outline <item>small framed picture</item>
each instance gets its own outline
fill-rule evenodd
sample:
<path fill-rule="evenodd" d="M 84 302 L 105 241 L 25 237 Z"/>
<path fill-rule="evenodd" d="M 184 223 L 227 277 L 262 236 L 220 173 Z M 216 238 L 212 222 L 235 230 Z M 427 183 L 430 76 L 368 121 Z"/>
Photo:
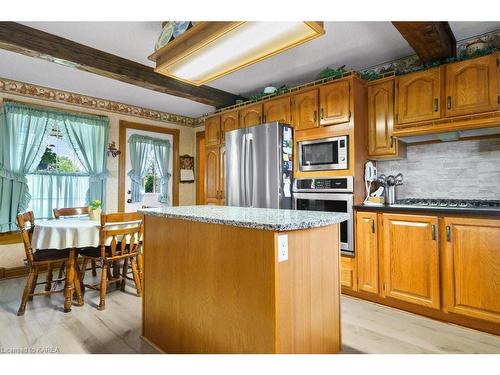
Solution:
<path fill-rule="evenodd" d="M 195 182 L 194 173 L 194 157 L 193 157 L 189 155 L 184 155 L 180 156 L 180 182 L 183 183 L 193 183 Z"/>

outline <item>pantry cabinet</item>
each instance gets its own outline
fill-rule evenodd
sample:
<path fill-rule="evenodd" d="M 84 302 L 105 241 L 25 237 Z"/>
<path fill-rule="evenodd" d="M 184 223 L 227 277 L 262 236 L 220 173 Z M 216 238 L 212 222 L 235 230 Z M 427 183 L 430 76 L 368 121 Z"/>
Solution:
<path fill-rule="evenodd" d="M 442 68 L 438 67 L 419 72 L 409 74 L 398 77 L 396 82 L 397 88 L 397 120 L 399 124 L 418 122 L 438 119 L 441 117 L 440 110 L 442 75 Z"/>
<path fill-rule="evenodd" d="M 216 116 L 205 119 L 205 129 L 206 147 L 219 145 L 221 141 L 221 116 Z"/>
<path fill-rule="evenodd" d="M 498 85 L 497 58 L 495 54 L 490 55 L 446 65 L 446 116 L 451 117 L 461 115 L 466 115 L 490 111 L 494 110 L 498 108 Z"/>
<path fill-rule="evenodd" d="M 394 124 L 394 78 L 371 84 L 368 87 L 368 156 L 373 159 L 382 159 L 404 157 L 406 156 L 406 145 L 401 143 L 393 136 Z"/>
<path fill-rule="evenodd" d="M 314 89 L 297 94 L 292 97 L 292 122 L 295 131 L 317 128 L 319 126 L 318 105 L 318 90 Z"/>
<path fill-rule="evenodd" d="M 253 105 L 245 107 L 239 110 L 239 124 L 240 128 L 243 128 L 261 124 L 262 122 L 262 104 L 258 103 Z"/>
<path fill-rule="evenodd" d="M 443 287 L 444 307 L 445 311 L 470 317 L 492 321 L 500 324 L 500 220 L 460 218 L 444 218 L 444 230 L 446 234 L 444 241 L 443 261 L 444 267 Z"/>
<path fill-rule="evenodd" d="M 357 282 L 358 290 L 360 291 L 379 294 L 379 276 L 378 278 L 379 268 L 378 262 L 379 254 L 378 256 L 377 216 L 377 212 L 357 212 L 356 217 L 356 242 L 357 246 L 356 250 L 357 270 Z"/>
<path fill-rule="evenodd" d="M 337 82 L 331 83 L 320 87 L 320 125 L 324 126 L 329 125 L 334 125 L 349 122 L 351 117 L 350 98 L 350 80 L 342 80 Z"/>
<path fill-rule="evenodd" d="M 225 160 L 223 159 L 225 156 L 225 147 L 214 146 L 216 147 L 207 147 L 205 154 L 205 165 L 206 169 L 205 176 L 205 203 L 208 204 L 217 205 L 222 204 L 224 197 L 224 172 L 223 174 Z"/>
<path fill-rule="evenodd" d="M 291 122 L 291 117 L 290 98 L 288 97 L 279 99 L 275 99 L 264 103 L 263 108 L 263 123 L 276 122 L 276 121 L 281 123 L 290 124 Z"/>
<path fill-rule="evenodd" d="M 433 216 L 389 214 L 383 213 L 383 244 L 382 248 L 383 266 L 383 296 L 436 309 L 440 308 L 439 248 L 437 234 L 438 218 Z"/>

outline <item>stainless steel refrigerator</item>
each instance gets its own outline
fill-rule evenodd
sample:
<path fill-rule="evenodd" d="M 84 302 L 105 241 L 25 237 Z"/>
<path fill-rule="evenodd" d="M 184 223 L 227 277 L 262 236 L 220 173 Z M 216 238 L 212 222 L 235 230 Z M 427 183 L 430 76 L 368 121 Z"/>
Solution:
<path fill-rule="evenodd" d="M 292 190 L 293 158 L 293 129 L 288 125 L 275 122 L 232 131 L 226 133 L 226 165 L 225 174 L 226 204 L 230 206 L 293 209 Z"/>

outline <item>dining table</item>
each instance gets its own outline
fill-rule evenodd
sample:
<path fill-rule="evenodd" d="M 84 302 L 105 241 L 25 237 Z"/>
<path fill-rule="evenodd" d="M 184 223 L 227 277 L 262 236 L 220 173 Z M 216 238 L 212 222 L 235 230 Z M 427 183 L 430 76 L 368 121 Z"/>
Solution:
<path fill-rule="evenodd" d="M 69 254 L 68 261 L 66 265 L 66 274 L 64 290 L 65 301 L 64 302 L 64 312 L 71 312 L 73 294 L 75 292 L 78 306 L 82 306 L 84 302 L 82 297 L 80 281 L 76 274 L 76 267 L 77 249 L 82 248 L 99 246 L 100 221 L 91 221 L 88 216 L 77 217 L 39 221 L 35 226 L 31 242 L 33 249 L 53 249 L 64 250 L 69 249 Z"/>
<path fill-rule="evenodd" d="M 65 297 L 64 308 L 65 313 L 71 311 L 73 294 L 75 292 L 78 306 L 82 306 L 84 302 L 82 297 L 80 281 L 76 274 L 76 267 L 77 249 L 96 247 L 100 246 L 100 231 L 101 225 L 99 220 L 97 221 L 90 220 L 89 215 L 82 215 L 64 218 L 43 220 L 36 223 L 31 241 L 33 249 L 53 249 L 64 250 L 69 249 L 69 256 L 66 268 L 66 274 L 64 292 Z M 120 223 L 120 222 L 108 224 L 111 228 L 116 228 L 120 227 L 124 228 L 137 225 L 137 221 Z M 108 246 L 112 239 L 108 239 L 105 243 Z"/>

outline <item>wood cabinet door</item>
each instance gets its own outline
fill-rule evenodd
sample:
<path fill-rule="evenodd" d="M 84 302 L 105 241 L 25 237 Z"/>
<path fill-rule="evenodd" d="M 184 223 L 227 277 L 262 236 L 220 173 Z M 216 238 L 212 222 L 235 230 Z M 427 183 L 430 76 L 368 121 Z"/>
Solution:
<path fill-rule="evenodd" d="M 368 86 L 368 93 L 368 151 L 369 156 L 395 156 L 397 153 L 397 141 L 395 141 L 393 136 L 394 118 L 394 81 L 391 80 Z"/>
<path fill-rule="evenodd" d="M 355 266 L 356 262 L 355 263 L 355 258 L 346 256 L 341 256 L 341 260 L 340 264 L 341 268 L 340 276 L 341 286 L 354 290 L 356 290 L 356 282 L 357 282 Z"/>
<path fill-rule="evenodd" d="M 450 117 L 460 115 L 474 114 L 498 109 L 498 84 L 497 59 L 495 54 L 491 55 L 446 65 L 446 116 Z"/>
<path fill-rule="evenodd" d="M 214 147 L 207 147 L 205 153 L 205 166 L 206 170 L 205 177 L 205 198 L 206 204 L 219 204 L 219 189 L 220 173 L 219 146 Z"/>
<path fill-rule="evenodd" d="M 206 146 L 214 146 L 220 144 L 221 132 L 220 133 L 221 127 L 221 116 L 215 116 L 205 119 L 205 124 Z"/>
<path fill-rule="evenodd" d="M 445 311 L 494 322 L 500 323 L 500 220 L 496 220 L 461 218 L 445 218 L 443 227 L 444 231 L 443 246 L 443 287 L 444 307 Z"/>
<path fill-rule="evenodd" d="M 243 108 L 239 110 L 239 122 L 240 128 L 243 128 L 261 124 L 262 122 L 262 106 L 261 102 L 256 104 L 248 107 Z"/>
<path fill-rule="evenodd" d="M 400 124 L 440 119 L 441 83 L 442 68 L 434 68 L 428 70 L 404 75 L 397 78 L 397 110 L 398 114 L 397 123 Z"/>
<path fill-rule="evenodd" d="M 238 111 L 234 110 L 236 111 L 226 112 L 221 115 L 221 131 L 222 129 L 221 138 L 221 144 L 225 144 L 225 133 L 239 128 L 239 120 Z"/>
<path fill-rule="evenodd" d="M 440 309 L 440 291 L 438 235 L 437 230 L 438 218 L 433 216 L 384 214 L 383 213 L 383 296 L 392 298 L 436 309 Z"/>
<path fill-rule="evenodd" d="M 221 205 L 225 205 L 225 175 L 226 153 L 226 148 L 225 146 L 221 146 L 219 152 L 220 156 L 219 163 L 219 189 L 220 193 L 219 198 L 219 204 Z"/>
<path fill-rule="evenodd" d="M 377 212 L 356 212 L 356 242 L 357 280 L 358 290 L 366 292 L 378 294 L 379 290 L 378 242 L 377 229 Z"/>
<path fill-rule="evenodd" d="M 264 103 L 263 108 L 263 123 L 275 122 L 275 121 L 287 124 L 291 124 L 291 118 L 290 97 L 284 97 L 286 98 L 277 99 L 269 101 Z"/>
<path fill-rule="evenodd" d="M 320 125 L 331 125 L 349 122 L 351 114 L 350 109 L 350 81 L 345 80 L 325 85 L 320 87 Z"/>
<path fill-rule="evenodd" d="M 294 126 L 294 130 L 303 130 L 315 128 L 319 126 L 318 105 L 318 89 L 313 89 L 293 96 L 292 101 L 292 125 Z"/>

